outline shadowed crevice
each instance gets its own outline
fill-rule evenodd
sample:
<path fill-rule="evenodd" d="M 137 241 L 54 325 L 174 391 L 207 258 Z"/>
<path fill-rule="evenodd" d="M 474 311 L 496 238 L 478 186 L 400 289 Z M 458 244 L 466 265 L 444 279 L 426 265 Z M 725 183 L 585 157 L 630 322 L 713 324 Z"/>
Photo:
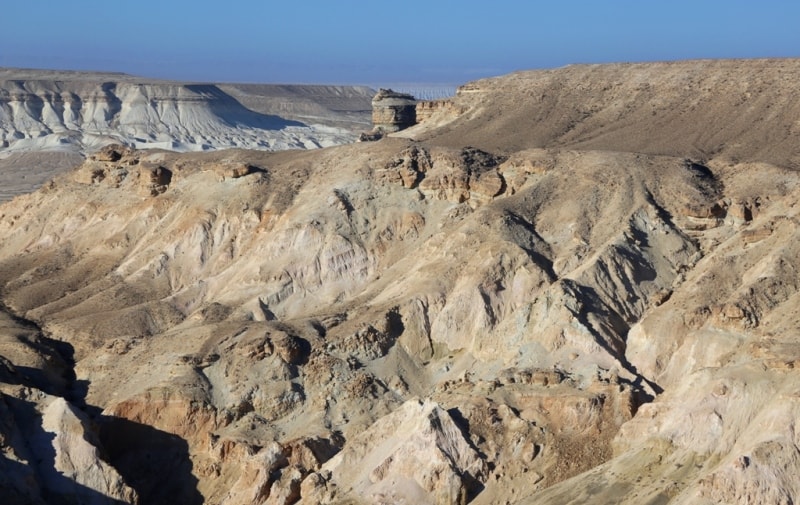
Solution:
<path fill-rule="evenodd" d="M 150 426 L 134 422 L 124 418 L 111 416 L 101 416 L 98 420 L 100 440 L 107 453 L 108 461 L 120 474 L 128 485 L 138 493 L 141 504 L 164 505 L 182 504 L 191 505 L 201 505 L 204 500 L 197 488 L 198 480 L 192 473 L 193 466 L 189 456 L 188 443 L 179 436 L 162 431 Z"/>

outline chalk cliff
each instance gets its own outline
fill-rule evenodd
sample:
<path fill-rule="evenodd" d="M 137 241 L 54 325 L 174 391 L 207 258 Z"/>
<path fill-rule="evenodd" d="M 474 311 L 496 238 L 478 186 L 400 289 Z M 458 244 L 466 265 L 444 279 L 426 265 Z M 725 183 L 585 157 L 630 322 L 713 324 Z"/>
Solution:
<path fill-rule="evenodd" d="M 123 75 L 64 74 L 3 69 L 0 73 L 0 145 L 6 151 L 26 151 L 48 149 L 67 149 L 89 152 L 110 143 L 120 143 L 141 148 L 161 148 L 186 151 L 239 147 L 274 150 L 294 148 L 315 148 L 353 141 L 355 131 L 368 121 L 370 90 L 366 88 L 335 86 L 276 86 L 196 84 L 145 80 Z"/>

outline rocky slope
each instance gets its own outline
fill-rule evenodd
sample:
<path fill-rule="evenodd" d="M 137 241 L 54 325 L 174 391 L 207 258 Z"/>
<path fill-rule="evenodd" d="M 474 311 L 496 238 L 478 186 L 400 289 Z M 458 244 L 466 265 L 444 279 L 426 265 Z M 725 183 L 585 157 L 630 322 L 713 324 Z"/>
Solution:
<path fill-rule="evenodd" d="M 492 151 L 511 152 L 528 147 L 555 147 L 584 150 L 608 150 L 707 159 L 724 159 L 729 162 L 762 161 L 793 169 L 800 168 L 796 140 L 800 132 L 800 93 L 793 84 L 800 76 L 797 60 L 711 60 L 634 64 L 576 65 L 554 70 L 525 72 L 473 82 L 459 88 L 457 95 L 439 116 L 408 132 L 409 136 L 452 146 L 470 145 Z"/>
<path fill-rule="evenodd" d="M 582 67 L 514 75 L 471 85 L 403 137 L 307 152 L 227 151 L 183 154 L 109 147 L 37 191 L 0 206 L 0 293 L 4 307 L 0 339 L 0 444 L 5 478 L 0 485 L 16 503 L 320 503 L 795 503 L 798 499 L 798 351 L 798 178 L 791 130 L 778 130 L 773 150 L 763 146 L 758 125 L 746 134 L 730 126 L 740 117 L 726 94 L 705 104 L 713 117 L 694 112 L 698 130 L 720 123 L 721 147 L 702 159 L 695 154 L 717 142 L 677 137 L 668 149 L 663 126 L 638 94 L 596 95 L 601 75 L 612 75 L 626 90 L 644 75 L 666 100 L 684 104 L 706 88 L 671 84 L 681 73 L 694 76 L 692 82 L 778 82 L 800 70 L 797 60 Z M 620 101 L 619 128 L 637 127 L 638 136 L 587 134 L 572 147 L 550 122 L 517 122 L 542 113 L 540 101 L 525 99 L 544 80 L 567 116 L 583 101 L 598 100 L 603 111 Z M 752 99 L 790 106 L 790 80 Z M 584 95 L 563 83 L 588 82 Z M 502 109 L 516 99 L 520 114 Z M 639 138 L 655 135 L 646 150 Z"/>

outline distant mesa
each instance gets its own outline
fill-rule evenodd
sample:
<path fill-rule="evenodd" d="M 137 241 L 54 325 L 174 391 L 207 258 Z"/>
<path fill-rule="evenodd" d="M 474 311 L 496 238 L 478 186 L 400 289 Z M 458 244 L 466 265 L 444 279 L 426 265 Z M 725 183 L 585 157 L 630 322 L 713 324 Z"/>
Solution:
<path fill-rule="evenodd" d="M 198 151 L 235 148 L 267 150 L 308 149 L 351 143 L 370 122 L 372 89 L 365 86 L 274 85 L 187 83 L 136 78 L 129 76 L 0 68 L 0 148 L 6 154 L 51 151 L 87 154 L 113 143 L 146 149 L 153 148 L 181 151 Z"/>
<path fill-rule="evenodd" d="M 380 89 L 372 100 L 372 118 L 373 128 L 371 132 L 362 133 L 360 141 L 378 140 L 388 133 L 396 132 L 412 126 L 416 124 L 416 113 L 417 101 L 413 95 L 397 92 L 390 89 Z"/>

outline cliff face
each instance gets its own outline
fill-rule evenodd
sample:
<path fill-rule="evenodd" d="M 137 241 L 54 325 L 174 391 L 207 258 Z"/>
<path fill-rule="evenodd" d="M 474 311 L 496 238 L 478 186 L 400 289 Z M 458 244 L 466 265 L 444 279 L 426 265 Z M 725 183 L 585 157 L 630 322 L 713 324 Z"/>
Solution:
<path fill-rule="evenodd" d="M 465 112 L 465 109 L 456 105 L 452 99 L 441 99 L 437 100 L 431 100 L 421 101 L 417 103 L 415 113 L 417 123 L 425 122 L 435 116 L 454 119 L 459 115 Z"/>
<path fill-rule="evenodd" d="M 274 115 L 308 124 L 318 124 L 341 127 L 354 132 L 359 132 L 369 125 L 371 111 L 370 104 L 375 92 L 372 88 L 363 86 L 305 85 L 226 84 L 220 84 L 220 89 L 229 94 L 247 108 L 259 113 Z"/>
<path fill-rule="evenodd" d="M 798 151 L 778 137 L 775 151 L 728 127 L 739 114 L 722 96 L 700 125 L 718 124 L 732 149 L 703 160 L 638 152 L 640 138 L 608 135 L 608 150 L 563 149 L 548 122 L 522 136 L 516 123 L 496 124 L 484 115 L 492 104 L 518 103 L 520 118 L 539 112 L 540 100 L 529 96 L 531 80 L 574 81 L 584 68 L 502 78 L 462 89 L 455 101 L 464 113 L 440 110 L 409 132 L 420 140 L 393 138 L 314 151 L 171 153 L 108 147 L 38 191 L 0 205 L 0 284 L 8 322 L 0 327 L 0 444 L 3 469 L 26 480 L 0 480 L 21 502 L 46 503 L 49 497 L 109 497 L 127 503 L 492 503 L 797 503 L 798 440 L 798 300 L 800 178 L 795 170 L 760 158 L 792 160 Z M 776 82 L 799 62 L 685 63 L 699 83 L 735 78 Z M 626 90 L 644 70 L 655 87 L 676 77 L 675 66 L 608 68 Z M 621 128 L 651 104 L 622 103 Z M 758 99 L 783 104 L 793 82 Z M 659 132 L 655 119 L 639 128 Z M 483 139 L 484 147 L 468 147 L 469 139 Z"/>
<path fill-rule="evenodd" d="M 7 151 L 26 151 L 48 149 L 91 151 L 110 143 L 120 143 L 143 148 L 157 147 L 184 151 L 237 147 L 275 150 L 293 148 L 313 148 L 353 141 L 354 133 L 340 126 L 352 128 L 367 119 L 369 98 L 366 89 L 336 87 L 308 87 L 294 90 L 295 102 L 301 102 L 298 95 L 305 95 L 306 106 L 288 112 L 275 103 L 275 89 L 228 85 L 228 89 L 262 112 L 250 109 L 216 85 L 161 82 L 143 82 L 124 76 L 117 81 L 92 80 L 90 76 L 68 79 L 9 79 L 10 74 L 0 84 L 0 145 Z M 340 112 L 328 106 L 343 104 Z M 288 118 L 301 116 L 303 121 Z"/>

